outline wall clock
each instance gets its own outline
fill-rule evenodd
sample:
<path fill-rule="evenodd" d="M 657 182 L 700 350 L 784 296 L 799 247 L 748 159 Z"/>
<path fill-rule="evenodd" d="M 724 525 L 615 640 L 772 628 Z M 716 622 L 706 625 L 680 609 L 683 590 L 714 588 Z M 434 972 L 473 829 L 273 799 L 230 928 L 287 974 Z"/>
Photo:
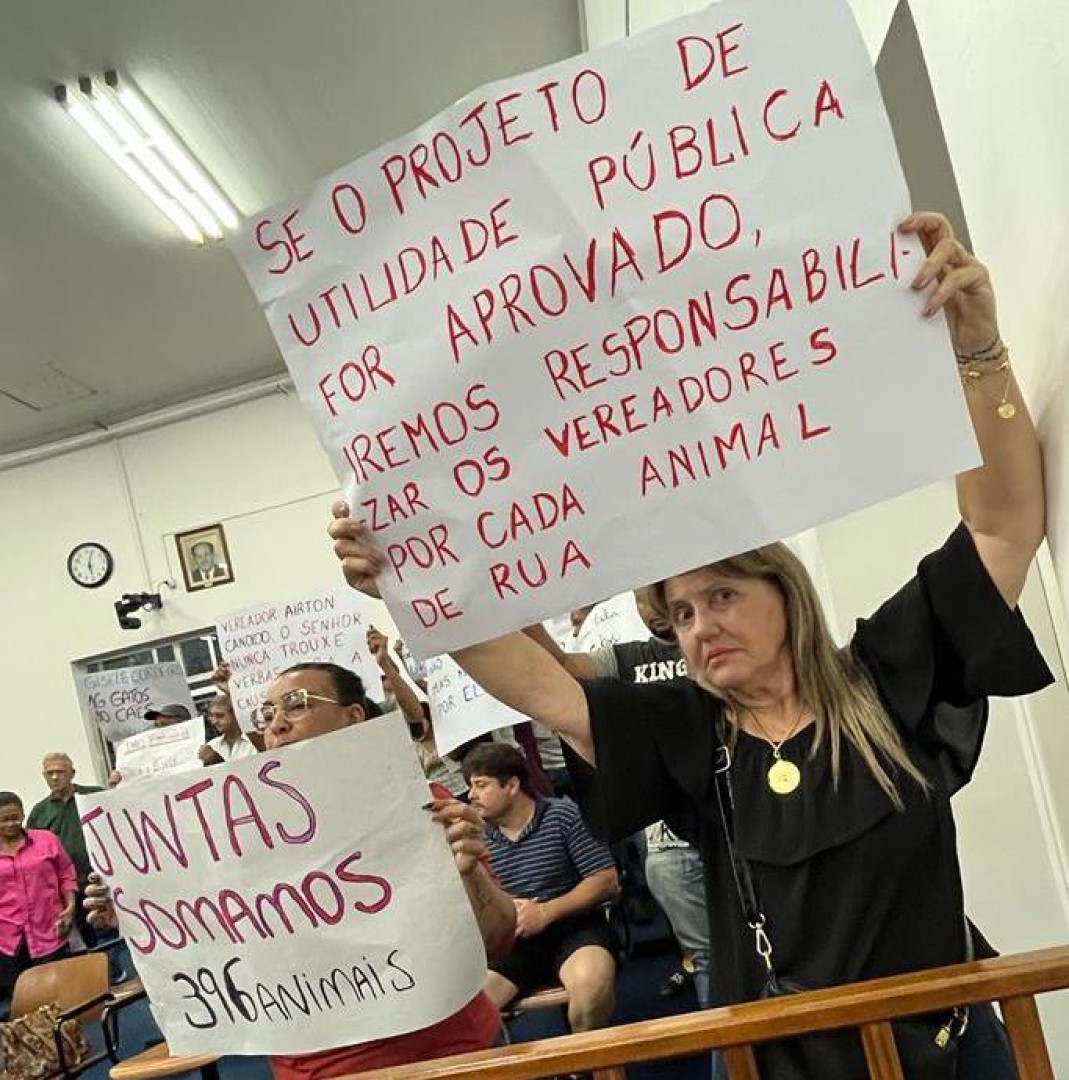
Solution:
<path fill-rule="evenodd" d="M 85 588 L 98 588 L 108 581 L 114 568 L 114 558 L 108 549 L 98 542 L 83 542 L 74 547 L 67 558 L 67 569 L 72 581 Z"/>

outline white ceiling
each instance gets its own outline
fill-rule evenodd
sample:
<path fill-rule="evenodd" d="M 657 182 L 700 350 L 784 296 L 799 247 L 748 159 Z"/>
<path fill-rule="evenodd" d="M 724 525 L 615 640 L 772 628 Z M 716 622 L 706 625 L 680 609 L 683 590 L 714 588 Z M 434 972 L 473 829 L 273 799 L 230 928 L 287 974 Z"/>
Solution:
<path fill-rule="evenodd" d="M 246 215 L 302 189 L 319 177 L 413 127 L 482 82 L 550 63 L 580 50 L 578 0 L 10 0 L 0 3 L 0 454 L 35 446 L 285 370 L 275 344 L 233 258 L 222 244 L 197 249 L 182 238 L 65 116 L 50 96 L 53 84 L 114 66 L 146 92 Z"/>

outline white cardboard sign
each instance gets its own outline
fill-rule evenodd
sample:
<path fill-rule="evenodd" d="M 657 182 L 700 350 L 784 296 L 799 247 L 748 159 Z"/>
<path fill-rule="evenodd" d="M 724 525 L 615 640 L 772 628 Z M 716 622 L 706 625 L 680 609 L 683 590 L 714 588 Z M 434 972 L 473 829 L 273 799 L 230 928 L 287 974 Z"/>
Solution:
<path fill-rule="evenodd" d="M 477 736 L 503 728 L 510 729 L 514 724 L 527 723 L 530 719 L 492 697 L 447 655 L 431 658 L 427 663 L 427 696 L 434 732 L 435 744 L 440 754 L 445 754 Z"/>
<path fill-rule="evenodd" d="M 341 583 L 287 599 L 258 604 L 228 614 L 216 624 L 221 653 L 231 668 L 230 692 L 240 726 L 247 731 L 253 729 L 252 712 L 262 702 L 265 691 L 280 671 L 300 662 L 332 662 L 351 669 L 361 677 L 370 698 L 382 699 L 381 673 L 365 642 L 373 618 L 372 601 Z"/>
<path fill-rule="evenodd" d="M 151 729 L 129 736 L 116 746 L 116 770 L 121 773 L 123 784 L 157 775 L 180 772 L 202 767 L 198 752 L 205 742 L 204 721 L 198 716 L 188 721 Z"/>
<path fill-rule="evenodd" d="M 161 1030 L 174 1054 L 299 1054 L 386 1037 L 424 1028 L 453 1014 L 476 994 L 485 976 L 484 948 L 443 830 L 421 808 L 429 793 L 403 720 L 394 714 L 303 743 L 186 776 L 157 776 L 126 790 L 77 797 L 91 861 L 111 886 L 121 926 Z"/>
<path fill-rule="evenodd" d="M 417 129 L 318 182 L 306 196 L 256 215 L 234 246 L 355 513 L 367 520 L 388 563 L 379 583 L 403 636 L 418 656 L 447 652 L 576 606 L 784 536 L 974 465 L 978 460 L 942 318 L 925 322 L 910 283 L 923 257 L 919 242 L 896 231 L 909 209 L 907 192 L 868 54 L 846 0 L 725 0 L 700 12 L 574 59 L 481 88 Z"/>
<path fill-rule="evenodd" d="M 133 734 L 153 728 L 153 723 L 143 717 L 146 711 L 173 704 L 185 705 L 192 717 L 197 713 L 181 663 L 175 661 L 128 667 L 89 673 L 75 673 L 75 679 L 79 694 L 89 712 L 96 720 L 106 738 L 115 745 Z"/>

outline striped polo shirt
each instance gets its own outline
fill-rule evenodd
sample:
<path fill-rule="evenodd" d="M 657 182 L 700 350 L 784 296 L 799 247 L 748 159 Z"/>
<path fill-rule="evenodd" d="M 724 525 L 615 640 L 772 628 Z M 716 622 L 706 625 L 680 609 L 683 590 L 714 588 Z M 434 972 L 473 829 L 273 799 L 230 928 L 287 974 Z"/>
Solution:
<path fill-rule="evenodd" d="M 598 871 L 615 867 L 610 850 L 590 834 L 575 804 L 567 799 L 537 797 L 533 818 L 515 840 L 510 840 L 494 825 L 487 823 L 486 839 L 493 868 L 502 888 L 514 897 L 546 901 L 568 893 L 583 879 Z"/>

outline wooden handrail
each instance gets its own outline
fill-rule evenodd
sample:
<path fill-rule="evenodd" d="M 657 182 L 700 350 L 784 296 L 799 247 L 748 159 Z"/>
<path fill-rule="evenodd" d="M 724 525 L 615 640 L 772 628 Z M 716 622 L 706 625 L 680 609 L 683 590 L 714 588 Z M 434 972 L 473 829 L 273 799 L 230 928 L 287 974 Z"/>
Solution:
<path fill-rule="evenodd" d="M 846 985 L 772 1000 L 753 1002 L 451 1057 L 361 1073 L 350 1080 L 536 1080 L 543 1077 L 724 1049 L 743 1074 L 751 1045 L 812 1032 L 851 1027 L 869 1028 L 867 1045 L 873 1058 L 886 1052 L 886 1037 L 877 1034 L 884 1021 L 991 1001 L 1026 1002 L 1035 995 L 1069 987 L 1069 947 L 1059 947 Z M 1026 1076 L 1042 1078 L 1050 1074 L 1043 1050 Z M 1014 1008 L 1023 1026 L 1031 1024 L 1035 1009 L 1025 1005 Z M 1016 1046 L 1019 1064 L 1023 1050 Z"/>

